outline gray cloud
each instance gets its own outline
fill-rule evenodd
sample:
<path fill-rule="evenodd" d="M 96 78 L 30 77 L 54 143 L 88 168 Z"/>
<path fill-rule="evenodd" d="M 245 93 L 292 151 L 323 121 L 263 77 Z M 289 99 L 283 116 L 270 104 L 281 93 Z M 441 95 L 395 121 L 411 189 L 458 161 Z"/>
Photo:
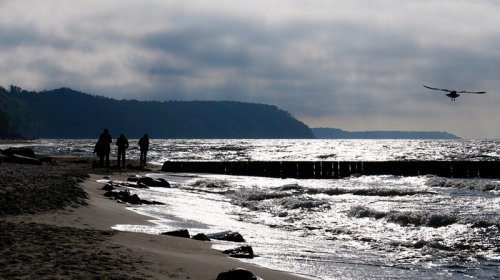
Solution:
<path fill-rule="evenodd" d="M 11 49 L 19 48 L 32 47 L 48 47 L 61 50 L 73 47 L 71 41 L 60 38 L 56 36 L 47 37 L 43 35 L 40 31 L 35 28 L 23 26 L 23 27 L 11 26 L 13 27 L 0 28 L 0 38 L 3 38 L 0 41 L 0 50 L 7 51 Z"/>
<path fill-rule="evenodd" d="M 62 86 L 117 98 L 168 100 L 233 100 L 267 103 L 279 106 L 312 126 L 329 126 L 347 129 L 372 129 L 449 130 L 464 137 L 500 137 L 485 121 L 500 118 L 497 110 L 500 100 L 495 94 L 500 88 L 500 53 L 497 49 L 500 39 L 495 17 L 500 10 L 500 6 L 494 1 L 410 1 L 378 0 L 369 3 L 356 1 L 319 1 L 312 3 L 301 1 L 254 1 L 250 3 L 236 3 L 232 1 L 174 1 L 167 2 L 123 0 L 102 2 L 91 0 L 82 3 L 48 0 L 42 6 L 36 1 L 3 1 L 0 22 L 0 85 L 17 84 L 26 88 L 39 90 Z M 437 87 L 489 91 L 487 96 L 465 96 L 452 103 L 441 93 L 429 91 L 421 86 L 425 83 Z"/>

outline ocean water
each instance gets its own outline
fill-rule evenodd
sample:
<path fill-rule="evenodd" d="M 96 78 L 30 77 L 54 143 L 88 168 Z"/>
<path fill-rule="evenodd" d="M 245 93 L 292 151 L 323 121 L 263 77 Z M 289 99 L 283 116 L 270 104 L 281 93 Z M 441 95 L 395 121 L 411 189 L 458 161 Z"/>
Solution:
<path fill-rule="evenodd" d="M 202 174 L 155 173 L 150 176 L 167 178 L 173 188 L 130 189 L 144 199 L 160 201 L 166 204 L 134 207 L 135 211 L 151 216 L 155 226 L 115 225 L 115 229 L 156 234 L 185 227 L 192 233 L 212 233 L 230 230 L 240 232 L 258 256 L 249 262 L 271 268 L 309 275 L 324 279 L 500 279 L 500 180 L 479 178 L 454 179 L 431 176 L 404 177 L 388 176 L 365 176 L 326 180 L 305 180 Z M 154 139 L 151 144 L 150 163 L 160 165 L 167 160 L 329 160 L 499 160 L 500 141 L 484 140 L 229 140 L 168 140 Z M 91 156 L 94 140 L 44 140 L 32 146 L 37 152 L 83 156 Z M 215 249 L 235 248 L 239 244 L 217 241 L 212 244 Z M 132 139 L 128 157 L 138 158 L 138 147 Z"/>

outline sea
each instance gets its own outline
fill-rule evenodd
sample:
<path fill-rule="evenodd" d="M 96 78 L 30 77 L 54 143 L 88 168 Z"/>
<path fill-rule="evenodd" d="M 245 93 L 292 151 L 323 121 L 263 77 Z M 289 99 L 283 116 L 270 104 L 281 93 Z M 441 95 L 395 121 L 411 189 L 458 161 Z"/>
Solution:
<path fill-rule="evenodd" d="M 227 231 L 239 232 L 253 249 L 256 257 L 247 261 L 261 266 L 310 276 L 316 279 L 500 279 L 500 180 L 484 178 L 447 178 L 428 175 L 411 177 L 384 176 L 356 176 L 339 179 L 285 179 L 207 174 L 167 173 L 152 173 L 151 177 L 167 179 L 173 188 L 129 189 L 144 199 L 162 202 L 166 205 L 147 205 L 128 208 L 134 211 L 150 216 L 153 226 L 118 224 L 114 229 L 154 234 L 185 228 L 193 235 L 199 233 L 209 234 Z M 161 166 L 165 161 L 253 161 L 374 161 L 397 160 L 449 160 L 500 161 L 500 140 L 248 140 L 152 139 L 148 158 L 149 164 Z M 91 157 L 95 140 L 50 140 L 37 141 L 31 145 L 37 153 L 59 154 Z M 224 241 L 214 241 L 212 246 L 220 251 L 242 245 Z M 132 140 L 127 157 L 139 159 L 137 140 Z"/>

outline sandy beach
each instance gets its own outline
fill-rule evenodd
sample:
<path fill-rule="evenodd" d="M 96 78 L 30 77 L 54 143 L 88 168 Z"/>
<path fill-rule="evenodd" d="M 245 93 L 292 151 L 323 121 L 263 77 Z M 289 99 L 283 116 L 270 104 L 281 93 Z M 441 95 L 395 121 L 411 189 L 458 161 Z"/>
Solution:
<path fill-rule="evenodd" d="M 108 175 L 112 179 L 122 179 L 131 174 L 139 174 L 131 169 L 118 172 L 105 169 L 91 169 L 91 160 L 71 158 L 56 158 L 53 163 L 40 166 L 24 165 L 5 163 L 0 164 L 0 223 L 0 278 L 5 279 L 199 279 L 216 279 L 219 273 L 235 268 L 245 268 L 263 279 L 306 279 L 304 277 L 267 269 L 233 259 L 210 247 L 211 243 L 161 235 L 154 235 L 110 230 L 114 224 L 147 224 L 149 217 L 140 215 L 126 208 L 125 204 L 120 204 L 103 196 L 102 185 L 95 181 Z"/>

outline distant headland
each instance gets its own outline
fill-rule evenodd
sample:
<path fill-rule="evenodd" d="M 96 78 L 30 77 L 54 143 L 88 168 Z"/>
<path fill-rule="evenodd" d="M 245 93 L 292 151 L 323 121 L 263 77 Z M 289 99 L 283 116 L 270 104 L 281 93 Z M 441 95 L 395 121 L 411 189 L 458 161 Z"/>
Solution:
<path fill-rule="evenodd" d="M 316 138 L 321 139 L 461 139 L 457 136 L 447 132 L 431 131 L 347 131 L 335 128 L 311 128 Z"/>

